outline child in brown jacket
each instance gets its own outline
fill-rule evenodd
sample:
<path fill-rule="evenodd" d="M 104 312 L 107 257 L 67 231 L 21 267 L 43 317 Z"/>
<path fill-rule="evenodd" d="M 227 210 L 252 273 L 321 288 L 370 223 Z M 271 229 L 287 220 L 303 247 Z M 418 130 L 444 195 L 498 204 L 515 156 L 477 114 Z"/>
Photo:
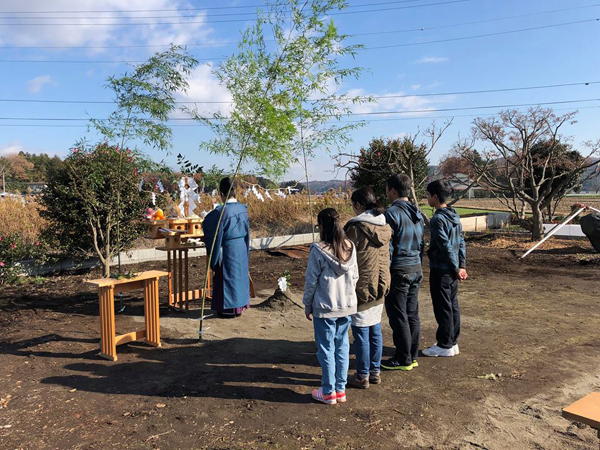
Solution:
<path fill-rule="evenodd" d="M 385 298 L 389 291 L 390 283 L 390 243 L 392 231 L 384 216 L 384 208 L 377 203 L 373 190 L 369 186 L 355 191 L 351 196 L 352 206 L 357 216 L 350 220 L 345 227 L 346 234 L 356 247 L 359 272 L 359 278 L 356 288 L 358 304 L 357 313 L 352 316 L 352 328 L 357 365 L 357 373 L 348 383 L 359 388 L 368 388 L 370 383 L 377 384 L 381 383 L 380 368 L 383 346 L 381 327 L 381 320 Z"/>

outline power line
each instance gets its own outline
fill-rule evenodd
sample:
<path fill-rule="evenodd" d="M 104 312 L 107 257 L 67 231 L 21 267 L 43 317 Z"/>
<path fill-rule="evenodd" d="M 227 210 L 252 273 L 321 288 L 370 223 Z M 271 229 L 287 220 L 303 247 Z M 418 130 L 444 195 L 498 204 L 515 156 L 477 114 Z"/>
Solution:
<path fill-rule="evenodd" d="M 88 20 L 107 19 L 173 19 L 198 18 L 198 15 L 184 15 L 180 14 L 168 16 L 163 15 L 159 16 L 132 16 L 128 15 L 112 16 L 70 16 L 62 17 L 58 16 L 50 17 L 39 16 L 31 17 L 22 17 L 0 16 L 0 19 L 27 20 L 51 20 L 74 19 L 84 19 Z M 395 1 L 349 5 L 344 8 L 358 8 L 394 4 L 414 3 L 422 0 L 397 0 Z M 230 16 L 257 15 L 257 11 L 250 11 L 248 12 L 209 14 L 204 17 L 226 17 Z M 200 8 L 189 8 L 191 9 L 171 10 L 172 11 L 203 11 L 206 9 Z M 103 11 L 118 14 L 128 14 L 134 11 Z M 39 14 L 46 14 L 50 13 L 55 14 L 54 12 L 37 12 Z M 293 10 L 282 10 L 281 12 L 291 13 Z M 159 12 L 162 10 L 148 10 L 147 12 Z M 85 11 L 91 13 L 100 13 L 100 11 Z M 12 14 L 8 12 L 0 12 L 0 14 Z M 263 7 L 266 5 L 256 5 L 257 8 Z M 35 14 L 36 12 L 31 12 L 31 14 Z"/>
<path fill-rule="evenodd" d="M 447 116 L 429 116 L 393 118 L 356 120 L 347 120 L 333 121 L 339 123 L 350 123 L 365 122 L 369 123 L 395 121 L 429 120 L 446 119 L 473 117 L 487 117 L 497 115 L 494 113 L 490 113 L 488 114 L 463 114 Z M 62 128 L 88 128 L 88 125 L 74 125 L 52 124 L 0 124 L 0 127 L 19 127 Z M 187 128 L 206 127 L 206 124 L 198 123 L 188 125 L 174 124 L 169 125 L 170 128 Z M 578 110 L 600 109 L 600 106 L 588 106 L 586 107 L 579 107 Z M 553 111 L 571 111 L 573 108 L 558 108 Z"/>
<path fill-rule="evenodd" d="M 249 19 L 224 19 L 222 20 L 181 21 L 173 22 L 124 22 L 102 23 L 21 23 L 0 23 L 0 26 L 136 26 L 159 25 L 183 25 L 200 24 L 221 23 L 248 22 Z M 416 5 L 364 10 L 358 11 L 352 11 L 332 12 L 327 14 L 330 16 L 356 14 L 360 14 L 372 12 L 377 12 L 418 8 L 433 6 L 446 5 L 471 1 L 472 0 L 452 0 L 449 1 Z"/>
<path fill-rule="evenodd" d="M 558 88 L 580 86 L 587 86 L 600 84 L 600 81 L 590 81 L 588 82 L 583 82 L 543 85 L 520 87 L 489 89 L 466 91 L 459 91 L 436 93 L 410 94 L 402 95 L 361 96 L 358 98 L 365 99 L 371 98 L 374 99 L 392 99 L 421 97 L 444 96 L 492 93 L 520 91 Z M 49 100 L 27 99 L 6 99 L 0 98 L 0 102 L 11 103 L 72 104 L 114 104 L 114 101 L 75 100 Z M 225 101 L 175 101 L 176 104 L 232 104 L 235 102 Z M 309 101 L 317 101 L 321 99 L 309 99 Z"/>
<path fill-rule="evenodd" d="M 185 8 L 163 9 L 111 10 L 65 10 L 43 11 L 0 11 L 0 14 L 56 14 L 67 13 L 71 14 L 86 13 L 124 13 L 122 14 L 141 12 L 165 12 L 188 11 L 199 11 L 210 10 L 233 9 L 256 8 L 265 7 L 264 2 L 263 4 L 231 6 L 208 7 L 198 8 Z M 400 0 L 396 1 L 391 1 L 375 3 L 370 3 L 355 5 L 347 5 L 346 8 L 360 7 L 365 6 L 373 6 L 389 4 L 407 3 L 421 1 L 419 0 Z"/>
<path fill-rule="evenodd" d="M 452 108 L 447 108 L 395 111 L 380 111 L 361 113 L 353 113 L 350 115 L 357 116 L 386 115 L 399 114 L 417 114 L 439 112 L 491 109 L 510 108 L 553 105 L 579 103 L 584 103 L 600 101 L 600 98 L 594 98 L 590 99 L 585 99 L 545 102 L 518 104 L 490 105 L 484 106 L 476 106 Z M 50 118 L 46 117 L 42 118 L 4 117 L 0 117 L 0 120 L 18 120 L 41 121 L 88 121 L 92 118 L 58 118 L 54 117 Z M 192 118 L 172 118 L 168 121 L 192 121 L 197 120 Z M 215 120 L 212 118 L 206 117 L 202 119 Z M 109 120 L 107 119 L 95 119 L 98 120 Z M 335 118 L 335 115 L 330 116 Z"/>
<path fill-rule="evenodd" d="M 426 27 L 418 27 L 407 29 L 358 33 L 349 35 L 349 37 L 392 34 L 402 33 L 417 32 L 452 28 L 493 22 L 555 13 L 562 12 L 599 7 L 600 3 L 596 3 L 591 5 L 542 11 L 532 13 L 501 17 L 460 23 Z M 159 44 L 147 45 L 149 44 L 131 45 L 103 46 L 1 46 L 0 50 L 21 49 L 115 49 L 138 48 L 157 48 L 168 47 L 172 44 Z M 201 46 L 217 47 L 238 44 L 238 41 L 222 41 L 220 42 L 194 43 L 187 43 L 175 44 L 188 47 Z M 274 42 L 274 40 L 266 40 L 266 42 Z"/>
<path fill-rule="evenodd" d="M 590 5 L 542 11 L 531 13 L 508 16 L 503 17 L 479 20 L 446 25 L 427 27 L 418 27 L 410 29 L 358 33 L 353 34 L 352 36 L 362 36 L 401 33 L 435 30 L 451 28 L 462 26 L 480 24 L 513 19 L 542 15 L 569 11 L 599 7 L 600 3 Z"/>
<path fill-rule="evenodd" d="M 532 31 L 593 22 L 600 22 L 600 18 L 589 19 L 534 27 L 492 33 L 437 40 L 410 43 L 392 44 L 384 46 L 366 47 L 362 50 L 374 50 L 394 48 L 416 46 L 431 44 L 452 42 L 487 37 Z M 126 63 L 142 63 L 146 61 L 128 60 L 38 60 L 23 60 L 11 59 L 9 60 L 0 60 L 0 63 L 69 63 L 80 64 L 78 63 L 99 64 Z M 225 58 L 199 58 L 198 61 L 219 61 Z"/>
<path fill-rule="evenodd" d="M 417 113 L 440 112 L 487 109 L 506 108 L 513 108 L 524 107 L 539 106 L 563 104 L 578 103 L 600 101 L 599 97 L 594 99 L 589 99 L 573 100 L 561 101 L 547 102 L 520 104 L 497 105 L 485 106 L 466 107 L 456 108 L 448 108 L 424 110 L 391 111 L 385 111 L 365 113 L 354 113 L 351 115 L 375 115 L 398 114 L 410 114 Z"/>
<path fill-rule="evenodd" d="M 22 60 L 10 59 L 8 60 L 0 60 L 0 63 L 43 63 L 52 64 L 56 63 L 61 64 L 141 64 L 147 62 L 147 60 Z M 199 61 L 220 61 L 225 58 L 195 58 Z"/>
<path fill-rule="evenodd" d="M 382 46 L 369 47 L 365 47 L 364 50 L 386 49 L 393 48 L 413 46 L 437 43 L 441 43 L 452 42 L 471 39 L 494 36 L 538 30 L 585 23 L 596 22 L 600 21 L 600 18 L 595 18 L 593 19 L 589 19 L 542 26 L 526 28 L 514 30 L 499 32 L 478 35 L 454 38 L 451 38 L 440 40 L 427 41 L 415 43 L 398 44 L 394 44 Z"/>

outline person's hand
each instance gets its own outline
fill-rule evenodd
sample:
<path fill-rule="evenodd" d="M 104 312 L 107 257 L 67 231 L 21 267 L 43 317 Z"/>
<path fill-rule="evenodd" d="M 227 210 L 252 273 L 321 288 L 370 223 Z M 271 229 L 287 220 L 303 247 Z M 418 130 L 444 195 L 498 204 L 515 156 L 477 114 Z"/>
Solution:
<path fill-rule="evenodd" d="M 467 279 L 468 277 L 468 275 L 466 269 L 462 268 L 460 268 L 457 273 L 457 276 L 460 281 L 463 281 Z"/>
<path fill-rule="evenodd" d="M 307 320 L 312 321 L 312 313 L 305 313 L 305 315 L 307 319 Z"/>

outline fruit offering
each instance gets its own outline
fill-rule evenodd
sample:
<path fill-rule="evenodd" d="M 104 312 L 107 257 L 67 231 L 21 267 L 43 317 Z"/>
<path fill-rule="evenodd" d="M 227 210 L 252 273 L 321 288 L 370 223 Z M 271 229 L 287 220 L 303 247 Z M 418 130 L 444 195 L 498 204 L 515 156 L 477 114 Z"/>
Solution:
<path fill-rule="evenodd" d="M 146 220 L 166 220 L 166 218 L 162 209 L 158 208 L 156 211 L 151 208 L 147 208 L 145 212 L 144 217 Z"/>

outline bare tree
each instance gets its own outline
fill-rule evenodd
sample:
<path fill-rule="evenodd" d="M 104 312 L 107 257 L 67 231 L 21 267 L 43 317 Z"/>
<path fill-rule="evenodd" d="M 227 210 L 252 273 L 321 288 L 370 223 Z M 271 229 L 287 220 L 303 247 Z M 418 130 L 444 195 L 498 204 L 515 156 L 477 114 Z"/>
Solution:
<path fill-rule="evenodd" d="M 479 178 L 479 184 L 497 196 L 517 215 L 522 216 L 524 203 L 528 204 L 533 214 L 533 221 L 531 228 L 533 240 L 543 237 L 543 210 L 567 193 L 565 188 L 582 175 L 587 169 L 600 163 L 592 158 L 600 149 L 600 142 L 586 142 L 587 154 L 576 158 L 565 159 L 564 143 L 569 140 L 560 135 L 563 126 L 576 123 L 574 119 L 576 111 L 558 117 L 552 109 L 537 107 L 524 112 L 516 110 L 506 110 L 491 118 L 478 118 L 473 121 L 472 135 L 468 139 L 460 140 L 456 145 L 457 152 L 465 159 Z M 474 149 L 477 142 L 482 142 L 489 145 L 482 153 L 483 161 L 474 159 Z"/>

